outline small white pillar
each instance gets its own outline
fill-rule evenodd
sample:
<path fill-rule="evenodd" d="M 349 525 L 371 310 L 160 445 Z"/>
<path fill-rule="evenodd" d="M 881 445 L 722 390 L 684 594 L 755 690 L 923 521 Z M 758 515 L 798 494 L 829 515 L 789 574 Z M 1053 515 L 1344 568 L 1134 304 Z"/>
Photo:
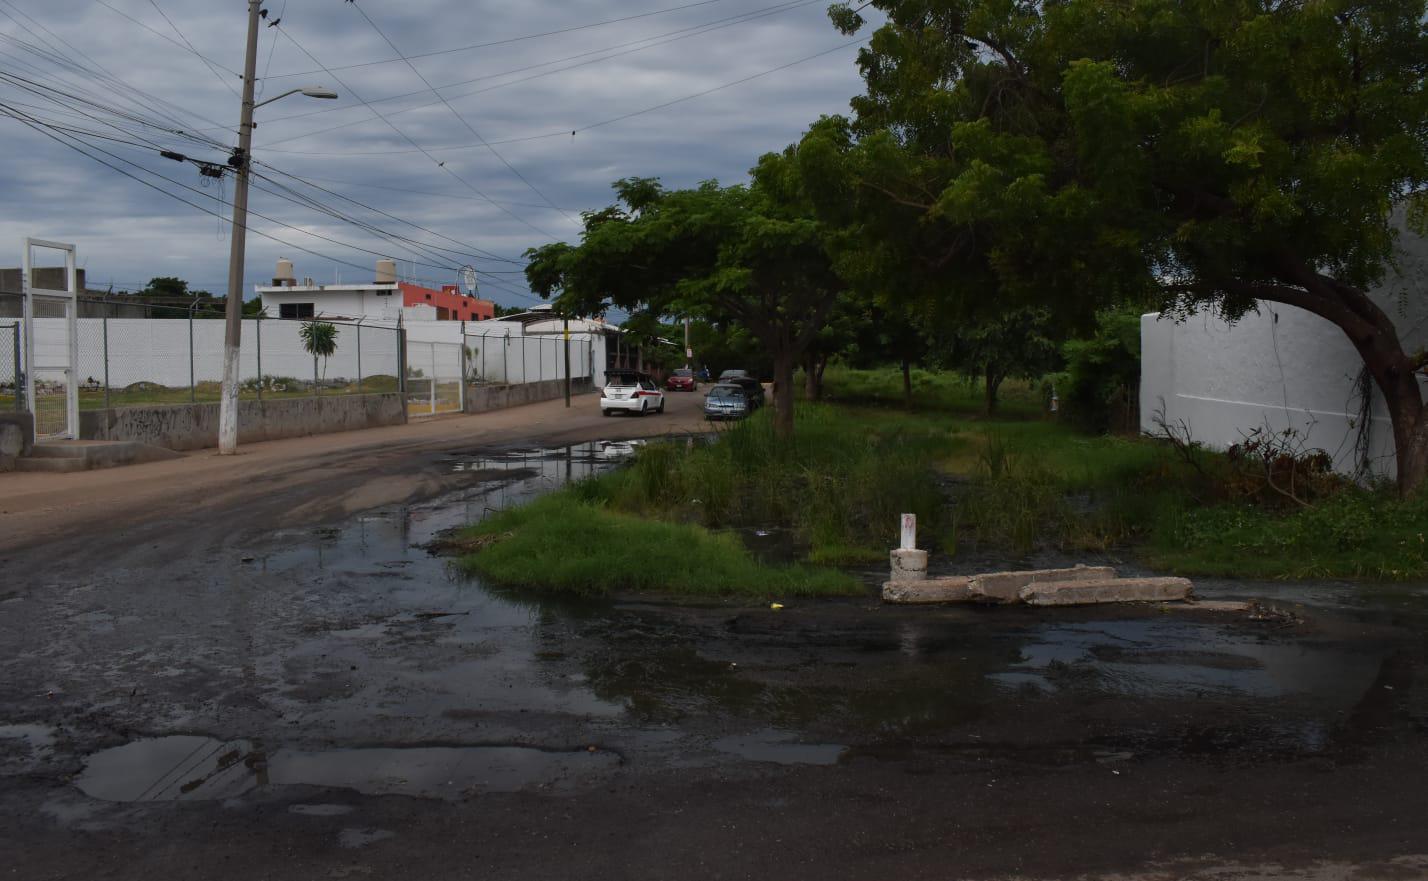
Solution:
<path fill-rule="evenodd" d="M 927 576 L 927 551 L 916 549 L 916 514 L 906 513 L 901 516 L 901 546 L 890 553 L 890 580 L 894 582 L 923 581 Z"/>

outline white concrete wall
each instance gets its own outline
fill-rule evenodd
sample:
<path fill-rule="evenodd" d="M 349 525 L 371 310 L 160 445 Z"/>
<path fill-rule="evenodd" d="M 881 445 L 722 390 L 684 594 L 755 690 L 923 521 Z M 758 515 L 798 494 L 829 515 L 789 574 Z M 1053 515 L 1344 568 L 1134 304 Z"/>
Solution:
<path fill-rule="evenodd" d="M 564 348 L 561 336 L 526 336 L 519 322 L 466 322 L 447 321 L 419 321 L 406 324 L 409 365 L 446 382 L 460 379 L 461 346 L 469 348 L 472 367 L 492 382 L 522 383 L 564 378 Z M 221 382 L 224 321 L 215 319 L 161 319 L 112 319 L 107 319 L 109 385 L 118 389 L 141 381 L 169 387 L 188 387 L 190 380 L 190 335 L 192 331 L 194 382 Z M 244 380 L 257 377 L 259 342 L 263 375 L 310 380 L 313 374 L 312 358 L 302 348 L 299 331 L 303 322 L 272 319 L 243 321 L 240 373 Z M 361 334 L 361 375 L 398 375 L 397 322 L 368 321 L 362 325 L 338 324 L 337 351 L 326 363 L 326 378 L 354 380 L 359 373 L 357 335 Z M 105 320 L 84 318 L 77 321 L 79 358 L 77 373 L 80 382 L 104 383 L 105 375 Z M 572 333 L 571 377 L 589 377 L 593 360 L 596 383 L 604 384 L 604 336 Z M 36 350 L 43 362 L 63 363 L 67 343 L 64 319 L 35 319 Z"/>
<path fill-rule="evenodd" d="M 1311 447 L 1328 451 L 1341 471 L 1352 474 L 1357 468 L 1355 446 L 1361 402 L 1356 382 L 1363 363 L 1343 332 L 1332 323 L 1294 307 L 1262 302 L 1259 309 L 1233 325 L 1204 312 L 1178 322 L 1155 313 L 1141 317 L 1142 371 L 1140 398 L 1142 430 L 1154 433 L 1153 417 L 1162 406 L 1171 425 L 1184 422 L 1195 439 L 1219 450 L 1239 442 L 1256 427 L 1295 428 Z M 1404 234 L 1396 267 L 1372 294 L 1377 303 L 1393 317 L 1406 349 L 1411 352 L 1428 344 L 1428 240 Z M 1369 455 L 1372 471 L 1391 476 L 1394 466 L 1391 428 L 1381 394 L 1372 390 Z M 1428 377 L 1420 380 L 1428 391 Z"/>
<path fill-rule="evenodd" d="M 170 387 L 187 387 L 190 381 L 190 322 L 183 319 L 107 319 L 109 385 L 118 389 L 140 381 Z M 257 377 L 260 340 L 262 369 L 265 376 L 285 376 L 307 381 L 313 374 L 312 358 L 303 349 L 298 333 L 302 322 L 269 320 L 246 319 L 243 323 L 239 374 L 245 379 Z M 193 361 L 192 374 L 195 382 L 221 381 L 225 323 L 220 319 L 199 319 L 192 322 Z M 389 327 L 361 327 L 361 373 L 365 376 L 398 374 L 398 351 L 397 330 Z M 105 320 L 82 318 L 77 321 L 79 357 L 77 373 L 79 381 L 102 383 L 105 377 Z M 358 327 L 341 323 L 338 327 L 337 351 L 326 363 L 327 379 L 355 379 L 358 374 Z M 43 363 L 60 363 L 65 359 L 66 331 L 63 319 L 35 319 L 36 351 Z"/>

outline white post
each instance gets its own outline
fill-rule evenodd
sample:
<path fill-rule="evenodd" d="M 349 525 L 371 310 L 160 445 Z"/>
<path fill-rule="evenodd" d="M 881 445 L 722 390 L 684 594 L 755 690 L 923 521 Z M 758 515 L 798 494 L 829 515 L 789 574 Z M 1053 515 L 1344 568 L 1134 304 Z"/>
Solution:
<path fill-rule="evenodd" d="M 900 518 L 901 536 L 901 546 L 891 552 L 890 559 L 891 570 L 890 581 L 920 581 L 926 579 L 928 552 L 916 549 L 916 515 L 911 513 L 903 513 Z"/>

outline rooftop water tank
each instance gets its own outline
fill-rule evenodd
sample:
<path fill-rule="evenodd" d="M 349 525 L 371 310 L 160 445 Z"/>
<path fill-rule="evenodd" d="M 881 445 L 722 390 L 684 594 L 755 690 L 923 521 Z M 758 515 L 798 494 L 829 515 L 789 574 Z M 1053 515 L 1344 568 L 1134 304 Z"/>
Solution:
<path fill-rule="evenodd" d="M 395 261 L 390 259 L 381 259 L 376 262 L 376 284 L 392 284 L 397 281 Z"/>
<path fill-rule="evenodd" d="M 273 282 L 274 286 L 291 286 L 295 285 L 294 268 L 293 262 L 285 258 L 279 258 L 276 264 L 276 268 Z"/>

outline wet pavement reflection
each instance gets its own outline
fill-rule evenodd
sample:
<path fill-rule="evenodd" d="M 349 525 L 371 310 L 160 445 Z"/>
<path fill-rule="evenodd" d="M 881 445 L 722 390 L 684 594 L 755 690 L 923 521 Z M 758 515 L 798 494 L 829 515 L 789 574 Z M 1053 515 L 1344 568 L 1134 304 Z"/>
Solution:
<path fill-rule="evenodd" d="M 1428 731 L 1428 681 L 1423 672 L 1428 594 L 1422 587 L 1364 588 L 1343 584 L 1281 585 L 1200 579 L 1196 590 L 1206 598 L 1263 598 L 1300 616 L 1292 623 L 1159 607 L 1075 609 L 892 608 L 878 603 L 871 578 L 866 599 L 786 602 L 782 612 L 746 602 L 663 603 L 649 598 L 590 600 L 484 585 L 426 547 L 444 533 L 557 487 L 615 467 L 637 449 L 638 441 L 450 456 L 448 468 L 473 479 L 466 488 L 430 501 L 369 511 L 329 528 L 275 531 L 243 547 L 227 581 L 167 603 L 170 621 L 147 623 L 113 609 L 88 610 L 74 623 L 94 644 L 85 674 L 129 698 L 103 704 L 107 729 L 140 733 L 92 750 L 71 733 L 85 764 L 76 786 L 95 799 L 135 801 L 232 798 L 260 787 L 307 786 L 444 799 L 510 790 L 575 791 L 620 774 L 681 767 L 753 764 L 834 765 L 851 761 L 910 761 L 923 754 L 1037 764 L 1132 761 L 1157 754 L 1211 755 L 1219 759 L 1346 755 L 1375 739 Z M 26 719 L 0 727 L 0 765 L 21 770 L 46 762 L 56 749 L 55 727 Z M 744 536 L 767 559 L 797 555 L 787 532 L 762 530 Z M 153 572 L 117 571 L 111 590 L 143 591 Z M 939 567 L 981 569 L 991 560 L 952 560 Z M 125 631 L 150 625 L 141 641 Z M 1064 562 L 1043 553 L 1030 563 Z"/>

